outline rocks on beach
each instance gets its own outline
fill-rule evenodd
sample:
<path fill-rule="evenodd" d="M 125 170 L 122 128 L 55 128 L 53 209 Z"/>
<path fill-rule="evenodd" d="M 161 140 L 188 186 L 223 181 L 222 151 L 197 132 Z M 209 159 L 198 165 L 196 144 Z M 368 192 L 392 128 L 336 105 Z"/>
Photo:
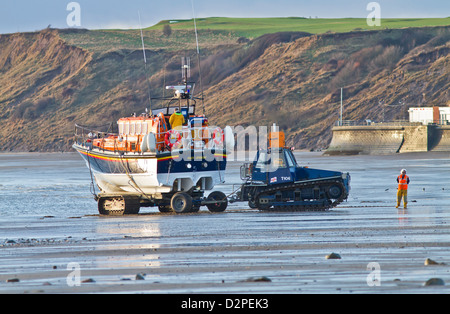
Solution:
<path fill-rule="evenodd" d="M 444 286 L 445 284 L 444 280 L 440 278 L 432 278 L 428 280 L 424 283 L 424 286 Z"/>
<path fill-rule="evenodd" d="M 440 265 L 447 265 L 444 263 L 437 262 L 429 258 L 427 258 L 424 263 L 425 266 Z"/>
<path fill-rule="evenodd" d="M 339 254 L 335 253 L 331 253 L 331 254 L 326 255 L 326 259 L 341 259 L 341 256 Z"/>

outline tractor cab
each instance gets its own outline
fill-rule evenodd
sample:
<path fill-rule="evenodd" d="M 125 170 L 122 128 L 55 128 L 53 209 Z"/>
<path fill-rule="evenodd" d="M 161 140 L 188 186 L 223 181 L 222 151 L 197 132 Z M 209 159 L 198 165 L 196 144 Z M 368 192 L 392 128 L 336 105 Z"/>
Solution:
<path fill-rule="evenodd" d="M 251 163 L 244 164 L 241 168 L 241 178 L 245 181 L 242 185 L 239 195 L 239 200 L 248 201 L 249 207 L 263 210 L 286 210 L 290 211 L 303 210 L 325 210 L 336 206 L 348 197 L 350 190 L 350 175 L 345 173 L 299 166 L 290 148 L 285 147 L 284 140 L 284 133 L 273 131 L 269 134 L 268 149 L 258 151 L 255 160 Z"/>
<path fill-rule="evenodd" d="M 284 133 L 279 131 L 277 126 L 274 124 L 268 138 L 268 150 L 259 150 L 253 163 L 244 165 L 241 176 L 243 180 L 246 177 L 255 183 L 265 184 L 270 185 L 294 182 L 306 177 L 307 175 L 302 167 L 298 166 L 296 159 L 290 148 L 285 146 L 285 137 Z"/>
<path fill-rule="evenodd" d="M 259 151 L 253 163 L 245 165 L 242 171 L 242 180 L 247 172 L 247 179 L 251 180 L 254 184 L 262 184 L 271 185 L 295 182 L 301 181 L 335 177 L 339 177 L 343 174 L 337 171 L 333 171 L 299 166 L 293 153 L 289 148 L 274 148 L 276 149 L 271 149 Z"/>
<path fill-rule="evenodd" d="M 298 166 L 294 157 L 290 149 L 282 148 L 271 148 L 271 149 L 259 151 L 254 162 L 250 165 L 252 169 L 251 174 L 252 181 L 255 181 L 267 184 L 276 184 L 292 182 L 296 181 L 296 174 Z"/>

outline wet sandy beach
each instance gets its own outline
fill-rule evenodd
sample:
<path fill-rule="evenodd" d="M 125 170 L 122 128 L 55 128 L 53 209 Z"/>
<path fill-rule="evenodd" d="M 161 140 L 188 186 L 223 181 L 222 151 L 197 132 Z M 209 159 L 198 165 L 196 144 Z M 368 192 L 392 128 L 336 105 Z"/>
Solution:
<path fill-rule="evenodd" d="M 128 217 L 101 217 L 95 214 L 96 205 L 89 195 L 89 177 L 85 178 L 84 164 L 71 155 L 69 165 L 62 165 L 70 175 L 58 182 L 58 188 L 49 192 L 38 178 L 49 174 L 41 167 L 35 177 L 37 183 L 27 184 L 4 180 L 11 169 L 0 168 L 2 198 L 9 204 L 3 206 L 0 218 L 0 293 L 253 293 L 450 293 L 450 195 L 450 166 L 447 154 L 419 154 L 381 157 L 371 156 L 339 157 L 322 157 L 316 153 L 301 153 L 296 155 L 299 162 L 310 167 L 351 172 L 352 178 L 350 199 L 329 212 L 283 213 L 268 213 L 248 209 L 244 203 L 232 204 L 225 213 L 212 214 L 202 209 L 201 213 L 184 215 L 161 214 L 154 210 L 143 210 L 142 214 Z M 395 209 L 395 178 L 399 169 L 407 167 L 411 180 L 410 207 L 406 210 Z M 229 166 L 227 184 L 219 188 L 230 193 L 233 184 L 239 184 L 238 170 L 240 163 L 235 162 Z M 425 282 L 431 278 L 441 278 L 446 285 L 425 286 Z M 341 259 L 326 259 L 326 254 L 338 253 Z M 29 198 L 21 198 L 20 209 L 14 200 L 25 193 Z M 426 258 L 434 260 L 438 265 L 424 265 Z M 18 165 L 16 169 L 28 168 L 26 172 L 30 176 L 29 166 Z M 21 186 L 21 193 L 14 193 Z M 51 196 L 58 195 L 58 201 Z"/>

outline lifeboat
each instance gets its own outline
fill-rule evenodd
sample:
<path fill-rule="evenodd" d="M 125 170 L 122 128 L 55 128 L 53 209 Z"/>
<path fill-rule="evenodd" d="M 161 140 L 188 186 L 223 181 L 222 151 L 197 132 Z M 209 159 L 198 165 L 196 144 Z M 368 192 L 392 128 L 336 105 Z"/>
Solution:
<path fill-rule="evenodd" d="M 157 207 L 162 212 L 188 213 L 198 211 L 201 206 L 207 206 L 210 211 L 222 211 L 226 209 L 226 196 L 221 192 L 214 192 L 205 198 L 205 192 L 213 189 L 216 185 L 224 182 L 227 159 L 227 149 L 234 148 L 234 136 L 229 128 L 224 130 L 210 126 L 206 116 L 196 114 L 196 98 L 191 94 L 189 86 L 185 80 L 184 85 L 166 87 L 174 91 L 174 96 L 166 99 L 168 104 L 163 108 L 152 110 L 141 115 L 121 118 L 117 122 L 117 132 L 76 125 L 73 148 L 80 153 L 90 171 L 93 187 L 97 186 L 99 190 L 93 192 L 98 203 L 98 210 L 101 215 L 115 215 L 138 214 L 140 207 Z M 172 128 L 169 121 L 176 110 L 183 115 L 185 122 L 181 127 Z"/>

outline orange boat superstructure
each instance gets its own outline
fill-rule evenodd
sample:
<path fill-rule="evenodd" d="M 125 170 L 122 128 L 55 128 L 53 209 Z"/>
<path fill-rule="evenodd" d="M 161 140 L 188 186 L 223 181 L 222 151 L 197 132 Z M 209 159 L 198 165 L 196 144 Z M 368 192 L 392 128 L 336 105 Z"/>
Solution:
<path fill-rule="evenodd" d="M 137 117 L 130 117 L 118 119 L 118 134 L 111 134 L 100 132 L 91 132 L 88 141 L 92 143 L 92 147 L 105 151 L 135 153 L 141 153 L 153 148 L 149 143 L 148 136 L 155 136 L 154 149 L 158 152 L 170 151 L 174 148 L 184 148 L 207 147 L 213 140 L 217 145 L 222 142 L 223 132 L 219 127 L 210 131 L 208 120 L 203 116 L 190 115 L 189 125 L 183 127 L 179 130 L 172 130 L 169 123 L 170 116 L 159 112 L 156 117 L 150 117 L 147 113 Z M 182 141 L 182 139 L 188 139 L 192 141 Z M 184 147 L 189 144 L 192 147 Z"/>

